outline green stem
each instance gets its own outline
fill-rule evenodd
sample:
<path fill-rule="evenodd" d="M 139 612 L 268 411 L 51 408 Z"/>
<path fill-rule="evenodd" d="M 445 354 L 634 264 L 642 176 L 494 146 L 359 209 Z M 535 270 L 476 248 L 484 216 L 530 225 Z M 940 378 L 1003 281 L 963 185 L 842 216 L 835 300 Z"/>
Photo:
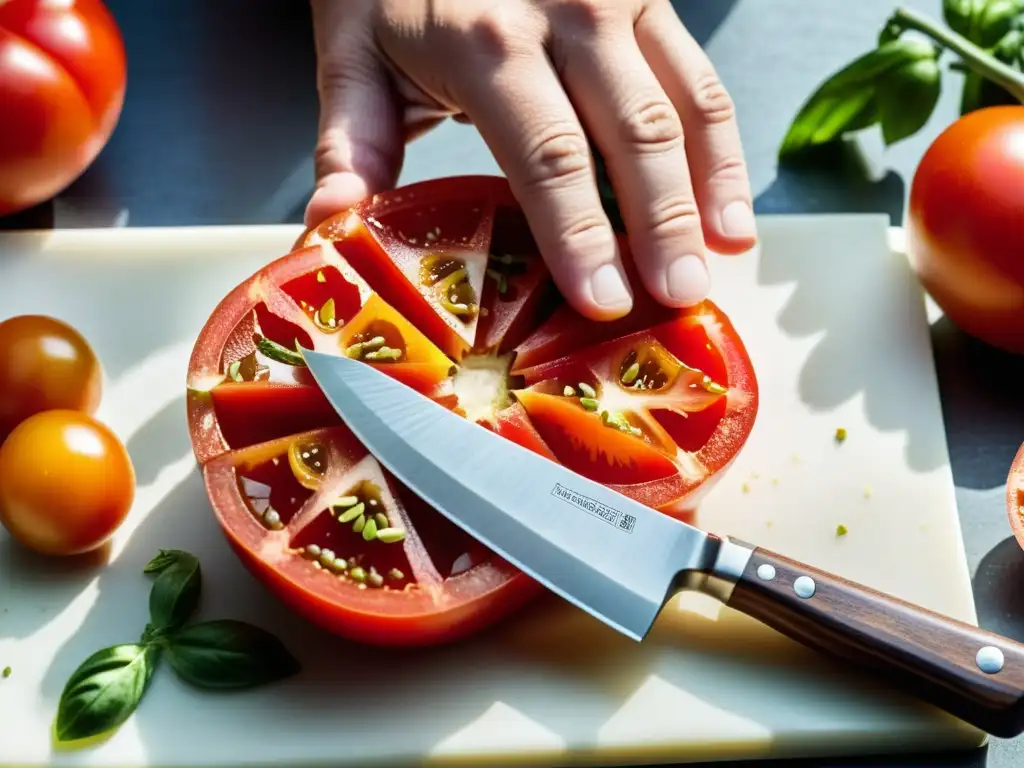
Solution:
<path fill-rule="evenodd" d="M 914 10 L 903 7 L 898 7 L 890 20 L 890 24 L 905 30 L 915 30 L 929 37 L 937 43 L 959 55 L 970 69 L 1004 89 L 1020 102 L 1024 103 L 1024 75 L 1005 63 L 999 61 L 982 48 L 971 42 L 961 35 L 938 24 L 930 18 Z"/>

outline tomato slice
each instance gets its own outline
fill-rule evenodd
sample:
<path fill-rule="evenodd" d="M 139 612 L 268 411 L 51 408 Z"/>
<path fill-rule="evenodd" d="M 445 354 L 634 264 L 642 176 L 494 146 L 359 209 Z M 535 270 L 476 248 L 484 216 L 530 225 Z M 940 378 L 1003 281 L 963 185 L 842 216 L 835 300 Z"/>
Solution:
<path fill-rule="evenodd" d="M 609 341 L 579 348 L 584 340 L 566 330 L 569 346 L 578 350 L 541 364 L 513 369 L 529 386 L 516 394 L 536 428 L 560 462 L 583 475 L 608 484 L 643 503 L 677 515 L 688 515 L 736 454 L 752 428 L 757 408 L 758 392 L 752 366 L 742 343 L 723 314 L 710 300 L 671 321 Z"/>
<path fill-rule="evenodd" d="M 481 176 L 419 183 L 376 196 L 346 212 L 327 220 L 301 238 L 302 245 L 330 242 L 382 297 L 422 330 L 427 337 L 455 360 L 461 360 L 476 344 L 481 351 L 500 348 L 510 332 L 522 332 L 522 326 L 513 328 L 514 319 L 525 324 L 551 280 L 504 178 Z"/>
<path fill-rule="evenodd" d="M 205 465 L 204 478 L 217 518 L 244 564 L 284 602 L 299 614 L 337 634 L 377 645 L 419 646 L 463 637 L 519 608 L 542 590 L 538 584 L 496 556 L 422 502 L 389 474 L 343 426 L 295 435 L 222 455 Z"/>
<path fill-rule="evenodd" d="M 293 252 L 271 263 L 231 292 L 214 311 L 196 344 L 189 371 L 189 422 L 193 443 L 219 523 L 240 558 L 282 601 L 327 630 L 364 642 L 383 645 L 416 645 L 451 642 L 502 619 L 542 589 L 423 502 L 381 467 L 345 427 L 300 361 L 297 346 L 358 358 L 498 435 L 669 514 L 686 516 L 742 449 L 757 411 L 757 384 L 743 344 L 721 310 L 710 301 L 688 311 L 663 308 L 637 289 L 636 309 L 623 321 L 591 322 L 569 309 L 558 294 L 523 215 L 503 178 L 467 177 L 426 182 L 383 193 L 301 235 Z M 478 309 L 466 315 L 450 309 L 459 300 Z"/>
<path fill-rule="evenodd" d="M 194 451 L 201 464 L 230 447 L 243 447 L 307 429 L 341 422 L 301 360 L 298 346 L 336 354 L 352 354 L 426 394 L 443 396 L 443 381 L 451 375 L 452 363 L 423 334 L 388 305 L 331 249 L 313 245 L 282 257 L 232 291 L 216 308 L 201 333 L 191 358 L 188 380 L 188 412 Z"/>

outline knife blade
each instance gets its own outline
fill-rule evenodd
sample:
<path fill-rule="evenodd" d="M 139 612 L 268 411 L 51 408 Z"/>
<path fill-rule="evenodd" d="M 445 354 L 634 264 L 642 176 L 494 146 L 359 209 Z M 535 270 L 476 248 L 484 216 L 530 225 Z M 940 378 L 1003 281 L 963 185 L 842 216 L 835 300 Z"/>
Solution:
<path fill-rule="evenodd" d="M 398 480 L 475 538 L 557 594 L 632 639 L 642 641 L 668 599 L 682 590 L 699 590 L 810 647 L 883 676 L 887 681 L 993 735 L 1010 738 L 1024 731 L 1024 645 L 729 536 L 717 536 L 658 512 L 467 420 L 365 362 L 302 349 L 304 359 L 321 390 L 350 430 Z"/>

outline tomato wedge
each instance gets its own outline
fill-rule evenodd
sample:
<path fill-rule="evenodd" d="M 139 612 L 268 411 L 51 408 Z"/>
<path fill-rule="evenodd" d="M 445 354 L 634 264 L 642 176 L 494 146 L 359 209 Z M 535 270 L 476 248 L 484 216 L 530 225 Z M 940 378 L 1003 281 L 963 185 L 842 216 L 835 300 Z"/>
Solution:
<path fill-rule="evenodd" d="M 505 178 L 472 176 L 419 183 L 376 196 L 304 233 L 292 250 L 240 284 L 217 306 L 196 342 L 188 375 L 188 411 L 191 437 L 217 520 L 240 560 L 284 602 L 326 630 L 369 644 L 409 646 L 452 642 L 506 618 L 544 588 L 467 535 L 389 474 L 342 423 L 304 367 L 300 347 L 354 357 L 380 369 L 461 416 L 511 441 L 671 515 L 686 516 L 741 450 L 753 425 L 758 403 L 756 378 L 743 344 L 722 311 L 710 301 L 684 312 L 641 300 L 628 318 L 599 324 L 574 313 L 559 296 Z"/>

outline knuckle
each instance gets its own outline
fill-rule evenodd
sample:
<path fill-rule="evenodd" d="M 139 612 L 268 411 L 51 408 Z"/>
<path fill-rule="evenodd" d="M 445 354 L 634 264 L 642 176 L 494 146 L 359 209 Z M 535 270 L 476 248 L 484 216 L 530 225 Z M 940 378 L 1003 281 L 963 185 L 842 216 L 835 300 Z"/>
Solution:
<path fill-rule="evenodd" d="M 622 123 L 622 138 L 626 144 L 640 151 L 658 153 L 676 149 L 683 144 L 683 130 L 681 121 L 674 107 L 664 97 L 646 96 L 635 102 L 627 111 Z"/>
<path fill-rule="evenodd" d="M 610 242 L 613 236 L 606 220 L 595 213 L 584 213 L 569 222 L 563 227 L 558 236 L 558 251 L 579 258 L 591 253 L 603 253 L 602 248 Z"/>
<path fill-rule="evenodd" d="M 648 223 L 651 234 L 658 238 L 689 236 L 700 232 L 701 228 L 700 215 L 696 202 L 692 196 L 684 195 L 674 195 L 655 202 L 650 208 L 649 219 Z"/>
<path fill-rule="evenodd" d="M 466 31 L 472 53 L 476 56 L 493 59 L 507 59 L 529 36 L 527 19 L 523 13 L 517 9 L 517 4 L 496 2 L 475 14 Z"/>
<path fill-rule="evenodd" d="M 694 101 L 698 114 L 707 123 L 721 123 L 733 120 L 735 116 L 735 108 L 733 100 L 717 75 L 710 71 L 698 78 L 694 88 Z"/>
<path fill-rule="evenodd" d="M 566 30 L 581 31 L 587 33 L 593 33 L 603 24 L 610 11 L 614 6 L 609 4 L 606 0 L 557 0 L 553 5 L 551 16 L 557 26 Z"/>
<path fill-rule="evenodd" d="M 528 150 L 524 159 L 525 185 L 530 188 L 542 188 L 590 179 L 590 159 L 589 148 L 585 139 L 577 131 L 567 127 L 554 127 L 544 131 Z"/>
<path fill-rule="evenodd" d="M 707 170 L 708 178 L 717 182 L 724 182 L 743 181 L 746 176 L 746 165 L 742 157 L 730 154 L 717 159 L 711 163 Z"/>

